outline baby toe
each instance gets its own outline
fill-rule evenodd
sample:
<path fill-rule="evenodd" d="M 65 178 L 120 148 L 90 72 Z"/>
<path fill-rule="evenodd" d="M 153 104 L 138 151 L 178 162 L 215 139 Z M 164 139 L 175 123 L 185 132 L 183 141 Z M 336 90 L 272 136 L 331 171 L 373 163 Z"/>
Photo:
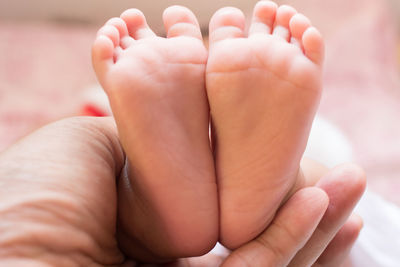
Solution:
<path fill-rule="evenodd" d="M 126 24 L 128 30 L 129 36 L 136 40 L 143 39 L 143 38 L 156 37 L 155 33 L 151 30 L 147 23 L 146 19 L 144 15 L 140 10 L 136 9 L 128 9 L 122 13 L 120 17 Z"/>
<path fill-rule="evenodd" d="M 198 39 L 202 40 L 202 36 L 199 24 L 197 19 L 195 15 L 188 8 L 181 6 L 171 6 L 164 11 L 163 15 L 163 19 L 168 38 L 172 38 L 182 36 L 194 37 Z"/>
<path fill-rule="evenodd" d="M 228 7 L 219 10 L 215 13 L 211 19 L 209 28 L 210 34 L 209 32 L 210 44 L 211 46 L 217 42 L 227 39 L 238 38 L 244 37 L 245 21 L 245 17 L 242 11 L 236 8 Z"/>
<path fill-rule="evenodd" d="M 287 41 L 291 40 L 290 39 L 290 33 L 289 24 L 291 19 L 297 12 L 293 7 L 285 5 L 283 5 L 278 8 L 276 15 L 275 23 L 273 31 L 273 35 L 278 36 Z"/>
<path fill-rule="evenodd" d="M 303 34 L 302 39 L 302 43 L 304 48 L 304 52 L 305 54 L 310 60 L 319 65 L 322 65 L 324 60 L 324 42 L 323 38 L 321 34 L 317 29 L 313 27 L 308 27 Z"/>
<path fill-rule="evenodd" d="M 261 1 L 256 4 L 256 5 L 253 12 L 253 16 L 251 25 L 249 31 L 249 35 L 258 34 L 258 33 L 265 34 L 271 34 L 272 32 L 273 27 L 275 19 L 276 13 L 278 7 L 277 4 L 271 1 Z"/>
<path fill-rule="evenodd" d="M 301 14 L 295 14 L 291 19 L 289 25 L 290 23 L 290 28 L 291 38 L 290 42 L 295 45 L 303 49 L 302 41 L 302 37 L 307 28 L 311 27 L 311 23 L 308 18 Z"/>

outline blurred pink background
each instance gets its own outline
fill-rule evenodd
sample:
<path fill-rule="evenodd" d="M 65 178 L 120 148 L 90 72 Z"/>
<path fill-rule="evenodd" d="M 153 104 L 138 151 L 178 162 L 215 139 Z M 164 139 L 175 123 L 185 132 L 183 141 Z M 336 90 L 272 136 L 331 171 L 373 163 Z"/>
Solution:
<path fill-rule="evenodd" d="M 206 1 L 187 0 L 183 1 L 112 1 L 67 1 L 19 1 L 0 0 L 0 151 L 40 126 L 58 119 L 78 114 L 84 100 L 83 93 L 87 88 L 97 84 L 90 62 L 90 47 L 97 30 L 110 16 L 118 16 L 120 12 L 134 4 L 147 14 L 149 22 L 158 32 L 162 31 L 160 20 L 162 9 L 170 3 L 180 3 L 190 7 L 199 15 L 202 26 L 206 29 L 209 18 L 218 7 L 228 4 L 241 7 L 246 13 L 250 13 L 255 1 Z M 325 36 L 327 43 L 327 56 L 325 76 L 325 90 L 320 109 L 320 114 L 343 130 L 353 145 L 356 161 L 366 169 L 370 188 L 400 205 L 400 105 L 398 21 L 398 0 L 389 1 L 385 0 L 294 0 L 284 2 L 289 3 L 309 17 Z"/>

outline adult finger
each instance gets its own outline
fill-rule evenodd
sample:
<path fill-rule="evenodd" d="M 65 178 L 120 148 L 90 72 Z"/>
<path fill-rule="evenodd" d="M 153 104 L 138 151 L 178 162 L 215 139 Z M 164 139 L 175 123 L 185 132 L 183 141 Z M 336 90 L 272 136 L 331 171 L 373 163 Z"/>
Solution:
<path fill-rule="evenodd" d="M 350 252 L 358 236 L 363 225 L 362 219 L 358 216 L 353 214 L 349 219 L 339 231 L 320 257 L 319 257 L 317 261 L 312 267 L 332 267 L 341 266 L 346 259 Z"/>
<path fill-rule="evenodd" d="M 291 262 L 289 266 L 309 266 L 313 264 L 325 250 L 338 231 L 342 227 L 349 216 L 365 190 L 366 182 L 365 173 L 357 166 L 348 164 L 350 165 L 342 165 L 335 168 L 327 174 L 318 182 L 316 186 L 324 190 L 327 194 L 329 198 L 329 206 L 323 218 L 314 233 L 305 245 L 296 255 Z"/>
<path fill-rule="evenodd" d="M 306 188 L 295 193 L 279 211 L 275 218 L 266 231 L 257 238 L 232 253 L 222 265 L 231 267 L 240 266 L 285 266 L 301 247 L 305 244 L 312 234 L 320 221 L 328 205 L 329 200 L 326 194 L 323 190 L 316 188 Z"/>

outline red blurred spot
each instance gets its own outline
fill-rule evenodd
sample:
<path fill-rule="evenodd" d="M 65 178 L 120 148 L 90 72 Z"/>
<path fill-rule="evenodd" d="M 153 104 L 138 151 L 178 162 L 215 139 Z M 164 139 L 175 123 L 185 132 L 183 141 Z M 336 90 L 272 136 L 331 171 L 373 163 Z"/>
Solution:
<path fill-rule="evenodd" d="M 107 114 L 94 105 L 88 104 L 84 106 L 81 111 L 81 115 L 86 116 L 103 117 L 107 116 Z"/>

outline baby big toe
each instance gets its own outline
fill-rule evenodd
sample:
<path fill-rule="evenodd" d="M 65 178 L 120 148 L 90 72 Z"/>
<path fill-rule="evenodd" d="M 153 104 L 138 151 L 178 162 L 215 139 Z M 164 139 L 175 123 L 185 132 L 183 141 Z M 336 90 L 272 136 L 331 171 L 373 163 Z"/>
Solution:
<path fill-rule="evenodd" d="M 228 8 L 223 8 L 219 10 L 215 13 L 211 19 L 209 29 L 210 33 L 210 47 L 217 42 L 227 39 L 238 38 L 244 37 L 245 21 L 244 13 L 240 10 L 232 7 L 226 7 Z"/>
<path fill-rule="evenodd" d="M 172 38 L 181 36 L 185 36 L 192 37 L 202 40 L 202 36 L 199 24 L 197 19 L 193 13 L 187 8 L 180 6 L 171 6 L 164 11 L 163 15 L 163 19 L 168 38 Z"/>

